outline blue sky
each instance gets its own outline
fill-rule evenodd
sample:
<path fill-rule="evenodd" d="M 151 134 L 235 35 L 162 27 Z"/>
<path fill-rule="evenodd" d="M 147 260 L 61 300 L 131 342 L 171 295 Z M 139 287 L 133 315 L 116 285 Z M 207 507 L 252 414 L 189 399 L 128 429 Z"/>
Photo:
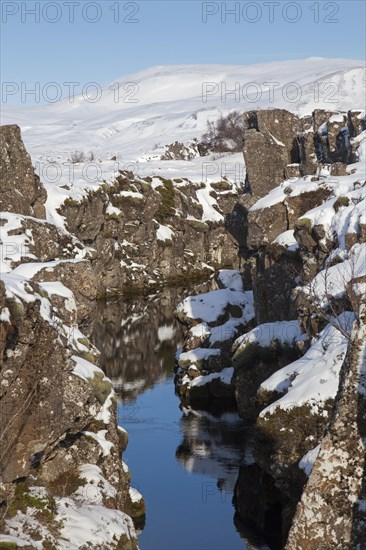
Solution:
<path fill-rule="evenodd" d="M 314 56 L 365 59 L 365 2 L 355 0 L 329 2 L 300 0 L 296 2 L 278 1 L 269 2 L 223 1 L 202 2 L 198 0 L 166 1 L 145 0 L 133 2 L 120 0 L 88 1 L 10 1 L 2 0 L 2 50 L 1 77 L 3 82 L 46 83 L 53 81 L 60 83 L 71 81 L 84 83 L 93 81 L 103 85 L 119 77 L 154 65 L 196 63 L 249 64 Z M 72 10 L 74 20 L 70 21 Z"/>

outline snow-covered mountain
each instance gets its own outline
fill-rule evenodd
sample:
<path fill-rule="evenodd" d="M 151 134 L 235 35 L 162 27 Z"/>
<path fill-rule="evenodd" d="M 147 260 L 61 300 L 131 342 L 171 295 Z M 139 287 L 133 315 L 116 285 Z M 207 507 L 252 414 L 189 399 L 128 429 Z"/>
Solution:
<path fill-rule="evenodd" d="M 232 109 L 248 110 L 261 108 L 282 107 L 302 115 L 309 113 L 316 108 L 325 108 L 331 110 L 346 110 L 350 108 L 364 108 L 365 67 L 362 61 L 318 58 L 242 66 L 210 65 L 183 65 L 157 66 L 120 78 L 100 89 L 98 101 L 94 101 L 97 91 L 95 87 L 89 88 L 91 94 L 89 98 L 81 95 L 55 103 L 34 107 L 15 108 L 4 105 L 2 117 L 2 124 L 18 123 L 21 127 L 24 141 L 34 160 L 42 155 L 66 158 L 75 150 L 92 151 L 101 159 L 116 155 L 119 159 L 130 160 L 143 159 L 145 154 L 159 151 L 160 147 L 178 140 L 183 142 L 202 135 L 209 120 L 215 120 L 220 114 Z"/>

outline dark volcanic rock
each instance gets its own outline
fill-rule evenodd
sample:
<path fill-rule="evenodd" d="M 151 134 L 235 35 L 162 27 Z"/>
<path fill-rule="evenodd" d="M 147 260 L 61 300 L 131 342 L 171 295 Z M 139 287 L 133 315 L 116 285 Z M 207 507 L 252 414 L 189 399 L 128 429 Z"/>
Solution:
<path fill-rule="evenodd" d="M 247 181 L 253 194 L 256 199 L 263 197 L 272 189 L 285 179 L 285 171 L 288 164 L 299 162 L 300 158 L 297 137 L 297 133 L 301 126 L 300 119 L 295 115 L 283 109 L 272 109 L 274 110 L 251 111 L 244 113 L 244 155 L 247 173 Z"/>
<path fill-rule="evenodd" d="M 44 205 L 46 198 L 46 192 L 38 177 L 34 172 L 30 157 L 25 148 L 22 140 L 19 126 L 15 125 L 0 126 L 0 156 L 1 178 L 1 187 L 0 210 L 41 218 L 45 218 L 45 210 Z"/>
<path fill-rule="evenodd" d="M 223 222 L 202 221 L 202 207 L 197 198 L 198 187 L 182 180 L 177 186 L 173 181 L 160 178 L 160 185 L 154 188 L 151 184 L 151 178 L 139 179 L 130 172 L 122 172 L 113 185 L 105 185 L 79 202 L 66 200 L 60 210 L 66 219 L 68 230 L 77 236 L 84 245 L 92 247 L 94 252 L 91 262 L 96 275 L 98 296 L 116 294 L 126 291 L 143 291 L 165 283 L 175 283 L 204 277 L 210 272 L 205 263 L 217 268 L 232 267 L 237 263 L 237 249 L 225 230 Z M 231 188 L 222 192 L 214 191 L 218 206 L 224 214 L 232 211 L 237 201 L 237 191 Z M 158 233 L 159 226 L 169 227 L 171 238 L 159 238 Z M 119 214 L 110 214 L 109 206 L 118 208 Z"/>
<path fill-rule="evenodd" d="M 29 475 L 32 465 L 32 458 L 39 453 L 45 458 L 53 449 L 66 433 L 77 434 L 93 417 L 90 409 L 95 401 L 90 385 L 71 374 L 75 364 L 70 360 L 71 354 L 58 340 L 56 330 L 40 315 L 40 301 L 24 304 L 6 298 L 2 288 L 2 306 L 7 307 L 10 313 L 10 323 L 3 325 L 4 329 L 0 352 L 3 358 L 2 375 L 2 413 L 1 418 L 2 448 L 3 452 L 1 476 L 5 483 Z M 52 376 L 50 376 L 49 365 L 52 365 Z"/>
<path fill-rule="evenodd" d="M 321 442 L 321 448 L 298 506 L 286 548 L 290 550 L 300 547 L 305 550 L 311 550 L 316 547 L 321 550 L 366 548 L 366 516 L 364 503 L 366 495 L 365 454 L 364 446 L 366 437 L 365 360 L 364 326 L 354 329 L 348 355 L 343 365 L 337 403 L 329 430 Z M 361 323 L 366 322 L 364 308 Z"/>

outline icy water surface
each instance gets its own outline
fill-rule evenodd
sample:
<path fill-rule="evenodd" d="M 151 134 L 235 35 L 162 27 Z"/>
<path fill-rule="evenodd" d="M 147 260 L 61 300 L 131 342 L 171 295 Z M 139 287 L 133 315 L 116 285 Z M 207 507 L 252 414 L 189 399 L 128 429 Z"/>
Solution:
<path fill-rule="evenodd" d="M 139 538 L 141 550 L 239 550 L 255 547 L 246 545 L 244 532 L 240 534 L 234 523 L 233 491 L 248 439 L 245 426 L 235 412 L 224 412 L 219 415 L 180 407 L 180 402 L 174 391 L 174 355 L 183 338 L 179 326 L 174 319 L 174 308 L 188 292 L 172 289 L 153 297 L 138 297 L 128 301 L 101 304 L 93 340 L 102 351 L 102 365 L 112 379 L 119 398 L 119 422 L 129 432 L 129 445 L 123 457 L 132 472 L 132 486 L 139 490 L 145 498 L 147 511 L 145 528 Z M 207 290 L 204 286 L 196 292 Z"/>

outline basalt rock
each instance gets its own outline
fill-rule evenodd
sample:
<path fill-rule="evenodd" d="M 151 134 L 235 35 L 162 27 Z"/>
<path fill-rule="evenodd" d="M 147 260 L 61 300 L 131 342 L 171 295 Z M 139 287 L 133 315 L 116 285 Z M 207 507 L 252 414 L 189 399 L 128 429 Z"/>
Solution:
<path fill-rule="evenodd" d="M 256 322 L 260 324 L 273 321 L 292 320 L 297 318 L 297 311 L 292 296 L 292 291 L 296 286 L 297 277 L 302 273 L 302 264 L 299 255 L 288 253 L 281 257 L 280 261 L 274 262 L 262 271 L 258 271 L 253 283 L 253 287 L 255 306 Z"/>
<path fill-rule="evenodd" d="M 244 155 L 247 173 L 247 182 L 255 199 L 263 197 L 274 187 L 285 179 L 285 170 L 288 164 L 299 162 L 299 151 L 296 137 L 300 124 L 299 117 L 285 110 L 278 109 L 258 111 L 249 111 L 244 114 Z"/>
<path fill-rule="evenodd" d="M 104 185 L 97 191 L 80 201 L 66 200 L 60 210 L 65 217 L 68 229 L 80 239 L 84 245 L 92 248 L 91 263 L 96 275 L 98 296 L 145 290 L 166 283 L 177 283 L 205 276 L 210 272 L 207 264 L 214 267 L 233 267 L 237 262 L 237 250 L 225 231 L 223 222 L 202 221 L 202 207 L 197 198 L 198 187 L 185 180 L 174 181 L 156 177 L 156 185 L 152 186 L 152 178 L 139 179 L 130 172 L 122 172 L 113 185 Z M 230 189 L 212 191 L 218 206 L 224 214 L 232 211 L 237 199 L 237 191 L 229 184 Z"/>
<path fill-rule="evenodd" d="M 177 141 L 171 144 L 165 146 L 165 153 L 161 156 L 161 160 L 181 160 L 188 161 L 200 155 L 199 148 L 198 140 L 194 140 L 190 143 L 185 144 Z"/>
<path fill-rule="evenodd" d="M 25 148 L 22 140 L 19 126 L 15 125 L 0 126 L 0 149 L 1 185 L 0 210 L 41 218 L 45 218 L 45 209 L 44 205 L 46 198 L 46 192 L 38 177 L 35 173 L 32 165 L 30 157 Z"/>
<path fill-rule="evenodd" d="M 286 179 L 295 180 L 306 175 L 316 175 L 319 163 L 328 163 L 333 176 L 343 175 L 347 164 L 355 161 L 356 157 L 352 149 L 350 138 L 358 135 L 365 127 L 365 119 L 360 111 L 350 111 L 346 113 L 340 113 L 336 111 L 315 110 L 311 116 L 299 117 L 285 110 L 278 109 L 248 111 L 244 115 L 244 157 L 246 165 L 247 186 L 250 190 L 251 196 L 247 201 L 249 205 L 265 195 L 277 185 Z"/>
<path fill-rule="evenodd" d="M 301 547 L 305 550 L 316 548 L 323 550 L 364 548 L 366 544 L 366 517 L 364 504 L 366 495 L 365 456 L 364 448 L 366 434 L 365 430 L 366 420 L 364 334 L 364 327 L 354 329 L 348 355 L 342 369 L 341 380 L 337 398 L 337 403 L 329 430 L 321 442 L 321 449 L 314 465 L 297 510 L 289 536 L 286 548 L 290 550 Z M 366 322 L 363 309 L 362 323 Z"/>
<path fill-rule="evenodd" d="M 119 511 L 129 511 L 129 484 L 120 459 L 116 412 L 112 401 L 107 412 L 102 413 L 113 387 L 101 370 L 92 380 L 74 374 L 76 353 L 78 346 L 89 348 L 88 359 L 95 361 L 97 354 L 87 339 L 77 337 L 76 312 L 72 315 L 61 296 L 46 298 L 41 286 L 34 282 L 28 282 L 26 287 L 28 296 L 26 300 L 10 297 L 1 282 L 0 307 L 3 317 L 0 331 L 1 375 L 1 443 L 0 495 L 5 508 L 1 529 L 6 534 L 16 512 L 27 514 L 27 505 L 38 509 L 36 521 L 32 519 L 33 531 L 27 531 L 25 522 L 23 532 L 29 539 L 57 543 L 62 525 L 59 518 L 61 499 L 67 498 L 70 505 L 78 508 L 82 502 L 89 506 L 99 505 Z M 89 485 L 83 489 L 86 483 L 82 475 L 84 466 L 89 472 L 92 466 L 113 489 L 112 493 Z M 136 549 L 137 545 L 131 522 L 131 535 L 126 548 Z M 102 434 L 108 449 L 107 453 L 99 441 Z M 35 500 L 34 491 L 44 494 L 41 500 Z M 21 532 L 23 519 L 28 520 L 26 514 L 18 519 Z M 118 548 L 116 539 L 109 547 Z"/>

